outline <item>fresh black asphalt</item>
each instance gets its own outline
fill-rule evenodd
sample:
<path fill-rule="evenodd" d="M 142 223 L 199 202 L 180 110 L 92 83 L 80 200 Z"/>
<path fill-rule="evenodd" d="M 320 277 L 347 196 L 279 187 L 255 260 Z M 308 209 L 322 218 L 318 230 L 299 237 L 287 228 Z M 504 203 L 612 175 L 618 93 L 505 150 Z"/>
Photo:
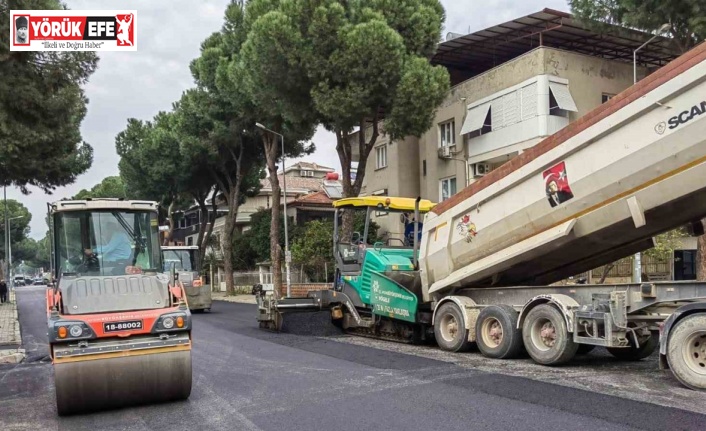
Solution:
<path fill-rule="evenodd" d="M 54 405 L 53 379 L 46 338 L 46 316 L 43 287 L 18 288 L 17 294 L 24 347 L 27 351 L 27 359 L 24 364 L 0 366 L 0 430 L 313 430 L 403 429 L 408 430 L 548 430 L 687 429 L 706 430 L 706 416 L 690 412 L 518 377 L 472 370 L 446 362 L 335 341 L 335 336 L 320 337 L 268 332 L 257 328 L 254 305 L 214 302 L 212 313 L 194 314 L 193 389 L 189 401 L 130 408 L 64 418 L 58 418 Z M 315 327 L 315 315 L 308 322 Z"/>

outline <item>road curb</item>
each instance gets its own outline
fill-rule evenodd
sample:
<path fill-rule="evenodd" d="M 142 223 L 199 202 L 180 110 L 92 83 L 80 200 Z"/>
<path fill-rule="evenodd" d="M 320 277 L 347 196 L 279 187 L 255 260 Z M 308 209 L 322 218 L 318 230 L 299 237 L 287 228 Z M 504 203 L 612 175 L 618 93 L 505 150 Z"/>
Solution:
<path fill-rule="evenodd" d="M 14 290 L 10 290 L 9 295 L 9 304 L 3 304 L 0 308 L 0 364 L 14 364 L 19 363 L 25 358 L 25 350 L 21 348 L 22 342 L 16 296 Z"/>
<path fill-rule="evenodd" d="M 13 349 L 9 350 L 0 350 L 0 364 L 15 364 L 20 363 L 24 360 L 25 356 L 25 349 Z"/>
<path fill-rule="evenodd" d="M 230 296 L 214 294 L 212 296 L 212 300 L 217 301 L 237 303 L 257 304 L 257 302 L 254 295 L 240 295 Z"/>

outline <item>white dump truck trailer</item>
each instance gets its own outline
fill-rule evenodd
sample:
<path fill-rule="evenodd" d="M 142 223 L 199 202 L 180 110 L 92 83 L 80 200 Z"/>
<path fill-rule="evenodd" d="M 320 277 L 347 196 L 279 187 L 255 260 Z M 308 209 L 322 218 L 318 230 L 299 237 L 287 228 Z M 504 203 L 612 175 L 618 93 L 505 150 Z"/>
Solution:
<path fill-rule="evenodd" d="M 425 212 L 420 236 L 413 234 L 407 248 L 385 244 L 366 245 L 367 233 L 347 240 L 333 235 L 338 274 L 333 290 L 310 292 L 307 298 L 274 298 L 270 292 L 261 293 L 259 319 L 264 327 L 278 327 L 287 312 L 329 308 L 333 320 L 348 331 L 389 338 L 418 339 L 433 336 L 443 350 L 463 351 L 474 341 L 486 357 L 513 358 L 524 348 L 539 364 L 554 365 L 568 362 L 579 351 L 602 345 L 618 359 L 640 360 L 660 348 L 660 367 L 670 368 L 681 383 L 695 389 L 706 390 L 706 282 L 667 282 L 614 285 L 553 285 L 561 280 L 652 247 L 656 235 L 688 224 L 695 235 L 704 233 L 701 220 L 706 214 L 706 45 L 702 44 L 560 131 L 474 183 L 446 201 L 425 210 L 417 199 L 415 221 Z M 411 209 L 392 198 L 367 208 L 368 220 L 372 211 Z M 361 205 L 352 199 L 336 202 L 337 212 Z"/>

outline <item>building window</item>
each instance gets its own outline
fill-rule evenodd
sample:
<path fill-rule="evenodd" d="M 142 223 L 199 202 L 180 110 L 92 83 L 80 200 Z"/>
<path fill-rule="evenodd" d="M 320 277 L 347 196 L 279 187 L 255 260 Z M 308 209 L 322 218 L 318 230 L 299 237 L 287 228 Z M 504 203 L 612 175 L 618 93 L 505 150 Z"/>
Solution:
<path fill-rule="evenodd" d="M 427 174 L 427 167 L 426 160 L 423 160 L 422 166 L 423 176 L 426 176 Z"/>
<path fill-rule="evenodd" d="M 314 177 L 314 171 L 308 170 L 302 170 L 300 173 L 301 176 L 304 177 Z"/>
<path fill-rule="evenodd" d="M 486 134 L 491 132 L 492 130 L 492 107 L 490 107 L 487 114 L 482 127 L 480 130 L 480 134 Z"/>
<path fill-rule="evenodd" d="M 187 238 L 187 245 L 189 246 L 193 245 L 193 236 L 192 238 L 191 236 Z"/>
<path fill-rule="evenodd" d="M 457 188 L 456 177 L 444 179 L 440 180 L 440 193 L 441 201 L 445 201 L 452 196 L 457 193 Z"/>
<path fill-rule="evenodd" d="M 266 209 L 269 209 L 271 204 L 270 203 L 270 197 L 268 194 L 266 197 Z"/>
<path fill-rule="evenodd" d="M 602 103 L 605 103 L 614 97 L 615 97 L 615 94 L 611 94 L 603 93 L 602 96 Z"/>
<path fill-rule="evenodd" d="M 376 169 L 381 169 L 387 167 L 387 148 L 386 144 L 383 144 L 383 145 L 376 147 Z"/>
<path fill-rule="evenodd" d="M 568 111 L 563 110 L 559 105 L 554 95 L 550 92 L 549 97 L 549 107 L 550 115 L 554 116 L 567 117 L 568 117 Z"/>
<path fill-rule="evenodd" d="M 440 147 L 453 146 L 455 145 L 455 120 L 450 121 L 439 125 L 440 141 Z"/>
<path fill-rule="evenodd" d="M 578 109 L 569 90 L 568 85 L 551 81 L 549 83 L 550 92 L 549 90 L 549 103 L 550 115 L 568 118 L 569 116 L 569 112 L 578 112 Z"/>

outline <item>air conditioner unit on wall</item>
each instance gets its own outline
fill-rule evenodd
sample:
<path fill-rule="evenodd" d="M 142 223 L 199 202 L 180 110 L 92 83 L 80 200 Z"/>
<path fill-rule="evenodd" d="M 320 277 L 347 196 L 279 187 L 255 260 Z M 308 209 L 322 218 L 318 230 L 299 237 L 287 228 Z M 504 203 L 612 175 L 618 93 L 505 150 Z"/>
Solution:
<path fill-rule="evenodd" d="M 451 148 L 448 146 L 441 146 L 443 147 L 439 148 L 439 157 L 447 159 L 452 157 Z"/>
<path fill-rule="evenodd" d="M 487 174 L 491 171 L 491 166 L 487 163 L 477 163 L 473 165 L 473 173 L 474 177 L 481 177 Z"/>

